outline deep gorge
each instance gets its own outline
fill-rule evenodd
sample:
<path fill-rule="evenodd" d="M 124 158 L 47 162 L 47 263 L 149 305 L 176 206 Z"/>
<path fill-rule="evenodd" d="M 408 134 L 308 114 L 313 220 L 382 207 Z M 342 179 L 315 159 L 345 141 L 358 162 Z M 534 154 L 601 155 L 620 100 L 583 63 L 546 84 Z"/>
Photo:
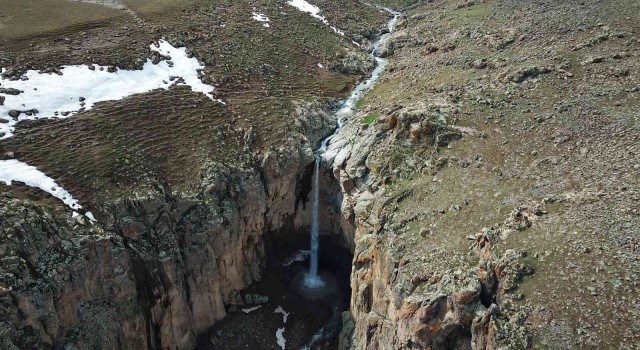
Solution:
<path fill-rule="evenodd" d="M 342 195 L 331 171 L 325 168 L 320 168 L 321 175 L 320 210 L 320 231 L 319 268 L 320 274 L 327 277 L 329 285 L 318 294 L 308 294 L 301 287 L 302 278 L 308 271 L 309 259 L 293 262 L 287 266 L 282 265 L 298 252 L 309 249 L 310 193 L 312 192 L 313 162 L 296 176 L 296 212 L 279 228 L 269 232 L 265 232 L 262 236 L 265 253 L 264 271 L 261 278 L 240 292 L 239 295 L 259 295 L 268 297 L 268 303 L 241 305 L 235 304 L 227 305 L 227 309 L 232 312 L 199 338 L 198 348 L 204 349 L 240 347 L 259 348 L 267 348 L 266 339 L 275 339 L 276 320 L 280 317 L 271 311 L 278 306 L 291 313 L 286 329 L 287 348 L 300 348 L 306 345 L 313 345 L 313 348 L 333 349 L 338 347 L 338 337 L 343 325 L 342 313 L 349 310 L 351 264 L 353 256 L 353 237 L 342 231 L 341 226 L 344 219 L 340 212 Z M 243 307 L 259 306 L 261 308 L 247 313 L 242 312 Z"/>
<path fill-rule="evenodd" d="M 415 350 L 634 349 L 640 343 L 639 124 L 640 49 L 639 1 L 389 0 L 263 0 L 0 0 L 0 350 L 137 350 L 250 349 Z M 318 252 L 320 284 L 312 272 L 313 252 Z M 312 245 L 315 229 L 320 233 L 319 251 Z M 375 5 L 401 9 L 400 14 Z"/>

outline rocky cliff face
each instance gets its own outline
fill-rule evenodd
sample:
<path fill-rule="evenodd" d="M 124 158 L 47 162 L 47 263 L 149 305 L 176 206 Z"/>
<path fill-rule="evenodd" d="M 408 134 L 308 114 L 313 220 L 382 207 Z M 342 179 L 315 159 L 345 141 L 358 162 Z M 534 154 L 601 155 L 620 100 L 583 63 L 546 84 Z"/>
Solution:
<path fill-rule="evenodd" d="M 472 131 L 449 126 L 433 112 L 404 109 L 398 109 L 367 124 L 355 119 L 339 133 L 328 153 L 345 199 L 342 204 L 344 233 L 352 235 L 354 254 L 351 282 L 351 315 L 345 321 L 345 330 L 353 329 L 352 335 L 343 330 L 341 348 L 370 349 L 424 348 L 437 349 L 495 349 L 505 342 L 515 348 L 524 348 L 529 343 L 520 318 L 502 315 L 496 305 L 504 299 L 506 280 L 520 278 L 531 271 L 524 265 L 518 265 L 518 255 L 501 260 L 492 254 L 489 244 L 484 244 L 483 238 L 477 238 L 479 246 L 469 253 L 478 256 L 473 263 L 462 254 L 450 253 L 440 249 L 424 249 L 414 246 L 410 237 L 401 236 L 410 222 L 396 222 L 398 202 L 411 195 L 410 191 L 397 194 L 388 182 L 396 181 L 407 168 L 407 164 L 392 163 L 399 160 L 405 163 L 404 154 L 392 154 L 400 148 L 422 149 L 422 156 L 437 154 L 439 147 L 444 147 Z M 423 170 L 428 170 L 433 166 L 426 162 Z M 421 231 L 422 237 L 429 234 Z"/>
<path fill-rule="evenodd" d="M 629 0 L 575 2 L 489 0 L 423 2 L 405 11 L 403 21 L 380 50 L 391 62 L 377 86 L 357 103 L 358 112 L 331 143 L 322 176 L 322 232 L 342 232 L 342 242 L 353 250 L 351 310 L 343 315 L 342 349 L 440 349 L 609 348 L 632 349 L 639 341 L 638 184 L 638 26 L 629 13 L 638 13 L 638 3 Z M 298 21 L 300 41 L 309 47 L 280 51 L 282 37 L 293 37 L 290 32 L 261 36 L 221 25 L 213 7 L 185 12 L 173 22 L 205 18 L 201 28 L 224 27 L 221 37 L 234 39 L 215 48 L 220 39 L 207 31 L 187 36 L 210 67 L 209 79 L 221 84 L 221 97 L 228 99 L 234 116 L 211 117 L 216 109 L 182 90 L 135 97 L 122 104 L 108 103 L 69 121 L 26 124 L 12 142 L 0 144 L 2 150 L 31 161 L 86 192 L 95 189 L 124 192 L 98 204 L 99 226 L 71 217 L 59 203 L 23 187 L 0 187 L 0 349 L 192 348 L 196 335 L 226 315 L 225 307 L 243 302 L 238 292 L 262 275 L 267 235 L 286 234 L 286 228 L 302 227 L 308 223 L 311 152 L 335 125 L 324 105 L 298 101 L 295 116 L 282 117 L 281 96 L 334 95 L 352 84 L 352 77 L 330 73 L 317 65 L 319 61 L 338 72 L 365 72 L 371 65 L 348 52 L 329 58 L 340 46 L 328 39 L 319 44 L 316 22 Z M 272 21 L 293 21 L 294 17 L 273 6 Z M 256 51 L 249 37 L 269 41 L 270 50 Z M 84 49 L 60 62 L 83 63 Z M 50 60 L 43 41 L 36 62 Z M 311 65 L 318 80 L 311 83 L 303 78 Z M 244 4 L 236 4 L 238 16 L 249 20 Z M 334 3 L 332 14 L 353 16 Z M 167 136 L 165 126 L 173 124 L 178 136 Z M 164 179 L 165 174 L 196 181 Z M 125 38 L 118 26 L 112 37 Z M 124 109 L 137 118 L 121 118 Z M 18 62 L 34 60 L 26 53 Z M 218 58 L 233 53 L 231 62 Z"/>
<path fill-rule="evenodd" d="M 404 18 L 381 50 L 391 63 L 378 85 L 357 104 L 359 111 L 330 146 L 334 174 L 343 194 L 344 231 L 352 235 L 354 250 L 350 315 L 345 313 L 341 347 L 360 349 L 419 349 L 634 348 L 640 326 L 636 298 L 627 299 L 638 290 L 637 229 L 628 230 L 638 223 L 636 190 L 638 153 L 637 94 L 637 78 L 624 73 L 638 70 L 637 27 L 619 7 L 638 7 L 630 1 L 598 2 L 437 1 L 422 2 L 404 12 Z M 603 315 L 625 326 L 616 327 L 587 315 Z"/>
<path fill-rule="evenodd" d="M 281 148 L 271 150 L 261 157 L 248 157 L 244 164 L 209 164 L 203 169 L 196 194 L 176 193 L 165 184 L 158 184 L 157 191 L 135 198 L 102 204 L 103 224 L 94 226 L 81 219 L 70 219 L 55 201 L 46 198 L 41 204 L 8 196 L 0 197 L 1 237 L 0 292 L 2 296 L 0 344 L 6 349 L 50 348 L 157 348 L 188 349 L 194 347 L 195 337 L 226 315 L 225 305 L 243 303 L 238 293 L 249 284 L 260 279 L 265 263 L 265 233 L 295 222 L 297 177 L 313 160 L 311 148 L 336 126 L 326 107 L 308 104 L 299 108 L 291 139 L 284 141 Z"/>

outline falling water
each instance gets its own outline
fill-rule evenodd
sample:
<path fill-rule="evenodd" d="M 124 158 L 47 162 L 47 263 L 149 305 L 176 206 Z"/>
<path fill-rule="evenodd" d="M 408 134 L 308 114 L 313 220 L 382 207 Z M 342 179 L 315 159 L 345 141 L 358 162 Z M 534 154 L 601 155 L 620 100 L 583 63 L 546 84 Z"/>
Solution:
<path fill-rule="evenodd" d="M 317 289 L 323 287 L 324 283 L 318 276 L 318 263 L 319 233 L 319 178 L 321 158 L 317 153 L 314 157 L 315 161 L 313 192 L 312 219 L 311 222 L 311 238 L 310 269 L 308 274 L 305 279 L 305 285 L 309 288 Z"/>
<path fill-rule="evenodd" d="M 325 286 L 324 281 L 318 276 L 319 222 L 319 179 L 320 167 L 323 160 L 323 155 L 327 150 L 329 143 L 342 127 L 345 119 L 353 115 L 355 102 L 362 97 L 364 93 L 371 89 L 376 81 L 387 66 L 388 61 L 378 57 L 378 45 L 389 37 L 388 33 L 381 36 L 375 44 L 373 49 L 370 54 L 375 60 L 377 64 L 370 77 L 356 86 L 349 97 L 343 104 L 341 108 L 336 113 L 338 127 L 336 129 L 333 134 L 322 140 L 321 147 L 316 150 L 314 154 L 315 162 L 313 192 L 313 198 L 311 230 L 310 268 L 304 280 L 304 286 L 309 289 L 319 289 Z M 385 8 L 385 10 L 394 16 L 388 23 L 389 32 L 393 31 L 394 27 L 397 23 L 400 16 L 400 13 Z"/>

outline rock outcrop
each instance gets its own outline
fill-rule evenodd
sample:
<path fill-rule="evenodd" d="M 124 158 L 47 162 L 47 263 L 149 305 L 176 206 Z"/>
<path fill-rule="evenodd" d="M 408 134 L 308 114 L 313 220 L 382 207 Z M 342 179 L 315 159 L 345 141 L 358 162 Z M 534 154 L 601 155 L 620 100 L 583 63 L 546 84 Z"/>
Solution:
<path fill-rule="evenodd" d="M 327 161 L 332 162 L 334 175 L 339 182 L 344 198 L 342 205 L 343 230 L 350 238 L 354 252 L 351 282 L 352 292 L 350 317 L 344 319 L 345 327 L 341 336 L 341 348 L 368 349 L 496 349 L 506 345 L 516 348 L 525 348 L 529 341 L 521 315 L 511 315 L 503 311 L 502 306 L 519 279 L 533 271 L 520 263 L 521 254 L 507 252 L 502 258 L 492 252 L 489 243 L 502 233 L 529 228 L 533 213 L 525 208 L 518 208 L 490 238 L 478 234 L 477 242 L 468 244 L 469 254 L 477 255 L 476 259 L 467 259 L 466 254 L 450 252 L 439 248 L 416 249 L 409 237 L 402 236 L 410 222 L 396 220 L 397 203 L 412 194 L 405 192 L 396 197 L 389 182 L 396 181 L 408 170 L 431 171 L 441 166 L 441 162 L 429 161 L 419 164 L 405 161 L 409 154 L 399 151 L 411 149 L 422 152 L 422 157 L 437 155 L 438 148 L 444 147 L 474 131 L 448 126 L 442 113 L 446 113 L 446 106 L 430 106 L 423 108 L 397 109 L 378 117 L 370 123 L 365 119 L 354 118 L 336 137 L 327 154 Z M 353 333 L 351 338 L 344 333 L 351 329 Z M 429 233 L 420 231 L 423 236 Z"/>
<path fill-rule="evenodd" d="M 0 347 L 8 349 L 49 348 L 154 348 L 189 349 L 193 347 L 196 337 L 226 315 L 225 305 L 242 303 L 238 293 L 252 282 L 260 280 L 264 269 L 266 233 L 294 223 L 298 175 L 313 161 L 311 147 L 336 127 L 326 106 L 314 105 L 298 109 L 290 140 L 283 140 L 282 148 L 269 150 L 262 158 L 250 157 L 242 164 L 209 163 L 202 169 L 198 186 L 194 193 L 175 192 L 165 183 L 159 183 L 155 191 L 114 202 L 102 203 L 100 225 L 92 225 L 80 217 L 69 218 L 68 213 L 50 198 L 43 204 L 9 196 L 0 197 L 0 293 L 1 299 Z"/>

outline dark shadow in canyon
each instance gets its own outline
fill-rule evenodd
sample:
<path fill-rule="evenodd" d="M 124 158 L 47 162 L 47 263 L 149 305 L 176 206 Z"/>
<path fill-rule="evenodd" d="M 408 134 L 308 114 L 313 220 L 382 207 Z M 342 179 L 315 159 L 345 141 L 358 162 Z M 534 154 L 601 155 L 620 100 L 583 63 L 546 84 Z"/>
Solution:
<path fill-rule="evenodd" d="M 329 274 L 335 282 L 325 295 L 316 299 L 303 294 L 298 287 L 301 277 L 309 270 L 309 259 L 294 262 L 287 266 L 283 266 L 283 262 L 300 250 L 308 250 L 310 243 L 309 212 L 312 206 L 309 200 L 312 187 L 313 163 L 299 174 L 296 185 L 296 216 L 290 218 L 281 229 L 263 234 L 266 257 L 265 269 L 262 280 L 247 287 L 240 294 L 239 299 L 246 300 L 246 295 L 258 295 L 268 297 L 268 301 L 255 310 L 246 313 L 253 305 L 226 305 L 228 315 L 216 324 L 208 331 L 198 337 L 197 349 L 279 349 L 276 334 L 282 327 L 287 349 L 299 349 L 309 344 L 316 335 L 313 349 L 338 349 L 338 337 L 342 324 L 341 313 L 349 309 L 351 264 L 353 256 L 339 227 L 341 193 L 329 169 L 321 169 L 320 230 L 319 268 L 320 274 Z M 283 321 L 283 315 L 275 312 L 279 307 L 289 313 L 286 324 Z M 322 336 L 317 336 L 322 329 Z"/>
<path fill-rule="evenodd" d="M 336 349 L 338 344 L 338 336 L 341 326 L 341 313 L 349 309 L 350 288 L 349 279 L 352 255 L 348 249 L 336 243 L 332 236 L 323 235 L 320 239 L 319 268 L 321 272 L 329 273 L 336 279 L 335 289 L 329 294 L 319 300 L 311 300 L 301 295 L 295 285 L 298 276 L 308 271 L 308 260 L 303 262 L 295 262 L 288 266 L 283 266 L 282 261 L 300 249 L 309 249 L 308 231 L 286 236 L 289 240 L 280 240 L 269 243 L 267 267 L 262 280 L 247 287 L 241 294 L 245 296 L 249 294 L 267 296 L 269 301 L 248 314 L 241 310 L 251 308 L 251 305 L 236 306 L 232 305 L 227 306 L 228 315 L 198 339 L 197 349 L 281 349 L 277 344 L 276 333 L 279 328 L 285 327 L 284 335 L 287 349 L 298 349 L 309 343 L 316 333 L 323 327 L 325 337 L 313 349 Z M 285 325 L 283 321 L 283 314 L 273 313 L 279 306 L 290 314 Z"/>

